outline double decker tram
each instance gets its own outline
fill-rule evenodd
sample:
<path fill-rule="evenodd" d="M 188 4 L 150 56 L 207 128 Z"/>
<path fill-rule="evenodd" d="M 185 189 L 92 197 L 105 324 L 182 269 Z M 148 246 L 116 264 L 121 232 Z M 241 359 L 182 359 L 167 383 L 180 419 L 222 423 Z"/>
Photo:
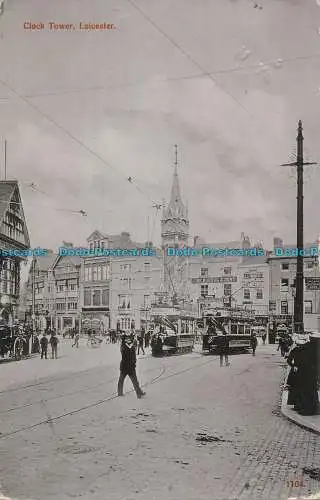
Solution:
<path fill-rule="evenodd" d="M 205 312 L 201 320 L 203 333 L 202 338 L 202 346 L 203 352 L 215 352 L 219 344 L 219 337 L 224 334 L 228 335 L 229 343 L 229 349 L 235 351 L 242 351 L 247 352 L 251 347 L 251 335 L 255 322 L 254 314 L 247 310 L 240 309 L 230 310 L 221 308 L 220 310 L 213 312 Z"/>
<path fill-rule="evenodd" d="M 192 352 L 195 341 L 195 327 L 196 317 L 191 315 L 185 315 L 172 312 L 172 314 L 168 314 L 164 316 L 157 315 L 153 316 L 152 321 L 151 329 L 154 332 L 151 339 L 152 356 L 159 356 Z"/>

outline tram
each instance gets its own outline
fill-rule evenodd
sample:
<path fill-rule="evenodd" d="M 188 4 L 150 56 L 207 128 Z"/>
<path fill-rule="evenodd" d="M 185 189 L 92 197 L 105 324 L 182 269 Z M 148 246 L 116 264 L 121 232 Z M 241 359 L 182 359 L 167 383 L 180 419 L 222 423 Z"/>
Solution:
<path fill-rule="evenodd" d="M 195 340 L 195 327 L 196 317 L 190 314 L 183 314 L 183 311 L 171 311 L 171 314 L 162 315 L 158 314 L 154 314 L 152 318 L 151 330 L 154 332 L 151 339 L 152 356 L 160 356 L 174 354 L 181 354 L 191 352 L 193 351 Z"/>
<path fill-rule="evenodd" d="M 249 311 L 237 309 L 231 312 L 230 310 L 222 309 L 219 311 L 204 314 L 202 319 L 203 323 L 202 348 L 203 352 L 215 352 L 219 343 L 219 337 L 223 334 L 228 335 L 229 343 L 229 349 L 235 351 L 242 351 L 247 352 L 251 347 L 251 335 L 255 322 L 254 315 Z"/>

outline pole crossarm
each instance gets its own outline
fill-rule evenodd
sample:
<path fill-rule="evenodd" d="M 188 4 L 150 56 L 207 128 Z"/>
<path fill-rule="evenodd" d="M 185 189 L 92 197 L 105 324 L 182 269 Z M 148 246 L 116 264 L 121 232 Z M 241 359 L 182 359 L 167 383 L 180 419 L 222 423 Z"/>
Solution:
<path fill-rule="evenodd" d="M 287 163 L 279 165 L 281 166 L 304 166 L 315 165 L 319 165 L 319 163 L 315 162 L 304 162 L 302 163 L 298 162 L 295 162 L 291 163 Z"/>

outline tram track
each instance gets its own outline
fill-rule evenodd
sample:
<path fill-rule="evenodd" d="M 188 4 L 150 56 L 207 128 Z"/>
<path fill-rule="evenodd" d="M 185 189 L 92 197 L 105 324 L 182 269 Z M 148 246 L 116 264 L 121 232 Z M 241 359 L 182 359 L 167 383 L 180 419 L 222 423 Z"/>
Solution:
<path fill-rule="evenodd" d="M 0 410 L 0 415 L 4 415 L 15 411 L 34 406 L 38 404 L 42 404 L 73 395 L 83 393 L 87 391 L 90 391 L 95 389 L 109 384 L 114 383 L 118 380 L 119 376 L 118 375 L 108 380 L 105 380 L 94 385 L 86 387 L 81 389 L 75 390 L 65 393 L 56 395 L 52 397 L 44 398 L 39 399 L 30 403 L 25 404 L 17 406 L 4 410 Z M 149 373 L 147 372 L 153 371 L 157 369 L 157 367 L 153 367 L 145 371 L 144 373 Z"/>
<path fill-rule="evenodd" d="M 26 408 L 60 399 L 64 397 L 71 396 L 75 394 L 79 394 L 107 385 L 111 383 L 115 383 L 118 379 L 118 375 L 108 380 L 104 380 L 96 384 L 81 389 L 75 390 L 61 394 L 58 394 L 52 397 L 45 398 L 40 398 L 35 401 L 21 405 L 12 407 L 4 410 L 0 410 L 0 415 L 3 415 Z M 57 378 L 49 381 L 43 381 L 42 384 L 50 385 L 61 381 L 61 378 Z M 148 373 L 157 369 L 157 367 L 152 367 L 143 373 Z M 89 369 L 91 370 L 85 370 L 91 372 L 97 368 Z M 9 390 L 4 393 L 9 394 L 12 392 Z M 139 361 L 145 360 L 149 358 L 142 358 Z M 68 377 L 63 377 L 63 381 L 65 378 L 70 379 Z M 23 385 L 24 389 L 28 387 Z M 84 372 L 81 372 L 80 375 L 84 374 Z M 101 367 L 101 369 L 105 369 L 105 367 Z M 33 383 L 30 387 L 34 387 Z M 16 390 L 12 391 L 16 393 Z"/>
<path fill-rule="evenodd" d="M 110 402 L 119 397 L 115 391 L 114 393 L 110 394 L 105 398 L 99 400 L 83 406 L 74 410 L 68 411 L 54 417 L 45 419 L 33 424 L 22 427 L 10 432 L 0 434 L 0 440 L 10 437 L 12 437 L 23 432 L 28 431 L 47 424 L 51 425 L 53 423 L 63 419 L 80 413 L 87 410 Z M 143 385 L 144 388 L 154 384 L 159 383 L 206 365 L 210 363 L 214 362 L 215 358 L 211 358 L 210 360 L 190 366 L 164 376 L 168 368 L 173 365 L 166 366 L 162 366 L 158 375 L 152 378 Z M 127 392 L 130 393 L 134 392 L 134 388 Z"/>

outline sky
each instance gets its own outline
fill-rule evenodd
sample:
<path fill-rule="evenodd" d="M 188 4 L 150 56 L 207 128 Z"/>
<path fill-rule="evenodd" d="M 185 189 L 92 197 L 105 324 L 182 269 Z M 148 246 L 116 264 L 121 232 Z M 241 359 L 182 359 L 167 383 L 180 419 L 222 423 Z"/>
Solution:
<path fill-rule="evenodd" d="M 304 122 L 305 161 L 320 161 L 320 7 L 316 0 L 246 0 L 74 0 L 5 0 L 0 20 L 0 133 L 1 139 L 0 172 L 4 179 L 3 143 L 7 140 L 7 179 L 18 178 L 32 247 L 56 248 L 65 240 L 81 246 L 95 229 L 111 235 L 128 230 L 135 241 L 160 241 L 160 214 L 153 205 L 169 197 L 173 174 L 174 144 L 178 145 L 180 182 L 184 201 L 188 203 L 191 236 L 198 235 L 208 242 L 237 240 L 243 232 L 271 249 L 273 237 L 280 236 L 289 243 L 296 241 L 296 184 L 294 168 L 280 165 L 295 160 L 297 125 L 299 118 Z M 314 241 L 320 232 L 318 220 L 320 173 L 318 166 L 309 166 L 305 174 L 305 241 Z M 100 31 L 78 30 L 80 23 L 113 23 L 116 29 Z M 72 31 L 50 31 L 49 22 L 75 24 Z M 27 30 L 24 22 L 44 23 L 44 30 Z"/>

